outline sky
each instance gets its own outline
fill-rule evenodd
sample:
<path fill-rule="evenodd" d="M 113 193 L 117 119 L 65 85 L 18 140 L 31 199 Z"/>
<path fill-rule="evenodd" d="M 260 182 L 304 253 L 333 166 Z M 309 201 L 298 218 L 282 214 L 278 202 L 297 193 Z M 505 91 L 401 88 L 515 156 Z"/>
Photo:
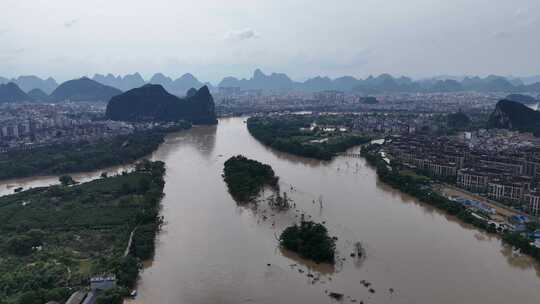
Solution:
<path fill-rule="evenodd" d="M 250 77 L 254 69 L 260 68 L 265 72 L 284 72 L 297 81 L 318 75 L 336 77 L 347 75 L 362 77 L 384 73 L 420 78 L 437 75 L 487 75 L 491 74 L 523 76 L 540 74 L 540 0 L 246 0 L 6 0 L 0 0 L 0 76 L 7 77 L 32 74 L 43 77 L 50 76 L 63 80 L 98 73 L 128 74 L 139 71 L 146 79 L 158 71 L 175 78 L 189 71 L 203 81 L 217 82 L 225 76 Z"/>

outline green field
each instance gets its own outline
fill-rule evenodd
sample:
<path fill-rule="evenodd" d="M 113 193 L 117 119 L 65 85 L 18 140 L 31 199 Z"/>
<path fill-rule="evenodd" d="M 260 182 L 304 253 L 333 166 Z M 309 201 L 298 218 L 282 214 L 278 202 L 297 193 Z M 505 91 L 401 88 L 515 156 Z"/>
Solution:
<path fill-rule="evenodd" d="M 22 303 L 25 298 L 38 298 L 37 303 L 44 303 L 49 300 L 64 301 L 72 288 L 78 289 L 87 285 L 90 275 L 103 273 L 116 274 L 120 286 L 129 287 L 135 282 L 138 270 L 138 259 L 148 258 L 153 253 L 155 232 L 159 224 L 159 203 L 162 196 L 164 167 L 163 162 L 144 162 L 137 165 L 136 171 L 72 186 L 54 186 L 34 189 L 0 198 L 0 303 Z M 127 258 L 123 256 L 131 233 L 137 227 L 144 227 L 141 233 L 135 233 L 133 244 L 137 244 L 137 251 L 133 245 Z"/>

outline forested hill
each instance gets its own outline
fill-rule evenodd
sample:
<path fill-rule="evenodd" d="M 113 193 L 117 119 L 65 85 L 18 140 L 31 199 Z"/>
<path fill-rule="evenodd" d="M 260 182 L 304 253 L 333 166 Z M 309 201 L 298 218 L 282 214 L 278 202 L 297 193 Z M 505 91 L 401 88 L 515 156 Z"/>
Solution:
<path fill-rule="evenodd" d="M 111 97 L 122 93 L 121 91 L 113 87 L 107 86 L 85 77 L 82 78 L 66 81 L 56 88 L 48 99 L 53 102 L 70 101 L 102 101 L 106 102 L 110 100 Z"/>
<path fill-rule="evenodd" d="M 494 111 L 491 115 L 488 122 L 488 127 L 495 128 L 501 128 L 521 131 L 524 132 L 532 132 L 536 136 L 540 136 L 540 112 L 533 110 L 526 106 L 520 103 L 508 100 L 502 100 L 498 102 Z"/>
<path fill-rule="evenodd" d="M 113 97 L 108 104 L 106 114 L 109 119 L 124 121 L 171 121 L 186 120 L 196 124 L 213 124 L 217 123 L 215 111 L 215 106 L 213 98 L 206 86 L 203 87 L 184 98 L 180 98 L 167 92 L 161 85 L 153 85 L 149 84 L 126 92 L 120 95 Z"/>
<path fill-rule="evenodd" d="M 0 84 L 0 103 L 7 102 L 15 102 L 30 101 L 31 99 L 28 95 L 21 90 L 15 83 L 9 83 L 5 84 Z"/>

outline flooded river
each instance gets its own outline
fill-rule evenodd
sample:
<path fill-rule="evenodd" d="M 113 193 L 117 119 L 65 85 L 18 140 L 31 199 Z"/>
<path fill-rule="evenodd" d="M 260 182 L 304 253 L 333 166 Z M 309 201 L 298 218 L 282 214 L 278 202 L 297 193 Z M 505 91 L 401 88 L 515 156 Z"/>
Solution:
<path fill-rule="evenodd" d="M 143 270 L 138 286 L 137 303 L 158 304 L 316 303 L 333 302 L 326 292 L 344 293 L 344 303 L 434 303 L 443 304 L 466 303 L 538 303 L 540 299 L 540 269 L 528 258 L 515 254 L 498 239 L 470 227 L 378 182 L 374 171 L 363 159 L 339 157 L 330 162 L 309 160 L 277 152 L 263 146 L 249 135 L 242 118 L 222 119 L 217 127 L 197 127 L 189 131 L 171 134 L 152 157 L 167 162 L 167 174 L 162 213 L 166 223 L 158 236 L 155 257 Z M 238 206 L 229 195 L 221 176 L 224 160 L 238 153 L 271 165 L 280 179 L 280 186 L 297 206 L 286 212 L 273 212 L 263 202 L 257 206 Z M 287 225 L 299 220 L 301 213 L 318 222 L 325 221 L 331 235 L 338 237 L 337 245 L 340 261 L 334 267 L 309 263 L 279 249 L 276 238 Z M 351 257 L 356 242 L 361 242 L 366 254 L 362 259 Z M 362 279 L 372 284 L 368 289 L 361 284 Z M 11 188 L 17 185 L 17 181 L 10 181 Z"/>

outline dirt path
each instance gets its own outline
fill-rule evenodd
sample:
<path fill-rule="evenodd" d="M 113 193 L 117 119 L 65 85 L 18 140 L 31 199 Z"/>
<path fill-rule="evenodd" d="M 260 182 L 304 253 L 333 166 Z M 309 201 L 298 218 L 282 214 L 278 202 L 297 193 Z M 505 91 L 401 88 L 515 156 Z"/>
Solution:
<path fill-rule="evenodd" d="M 450 196 L 459 196 L 470 199 L 476 200 L 486 204 L 495 209 L 496 209 L 497 214 L 507 217 L 515 215 L 527 215 L 523 213 L 509 208 L 501 205 L 502 204 L 493 201 L 481 196 L 467 191 L 462 189 L 460 189 L 450 185 L 441 185 L 439 190 L 442 194 Z"/>
<path fill-rule="evenodd" d="M 137 227 L 135 228 L 131 231 L 131 232 L 127 246 L 124 253 L 124 257 L 126 257 L 129 253 L 130 248 L 131 246 L 134 233 L 136 231 Z"/>

